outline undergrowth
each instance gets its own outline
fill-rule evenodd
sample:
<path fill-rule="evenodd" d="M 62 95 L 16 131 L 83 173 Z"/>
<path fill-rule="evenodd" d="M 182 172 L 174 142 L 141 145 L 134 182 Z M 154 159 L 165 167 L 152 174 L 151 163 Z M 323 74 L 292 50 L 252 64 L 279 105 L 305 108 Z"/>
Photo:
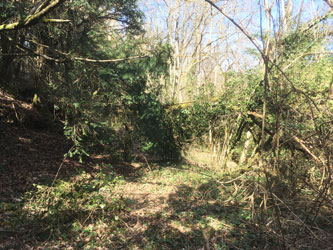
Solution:
<path fill-rule="evenodd" d="M 120 177 L 113 174 L 99 171 L 91 173 L 82 172 L 67 180 L 58 180 L 52 186 L 37 185 L 35 190 L 26 193 L 19 204 L 1 204 L 11 216 L 1 226 L 21 240 L 15 241 L 8 248 L 36 248 L 98 249 L 287 249 L 329 249 L 329 238 L 332 234 L 332 217 L 329 212 L 319 211 L 317 218 L 305 222 L 305 218 L 310 215 L 304 213 L 304 209 L 296 209 L 311 202 L 305 192 L 303 197 L 291 197 L 282 201 L 277 195 L 272 197 L 267 192 L 265 175 L 257 168 L 239 175 L 238 171 L 221 172 L 208 168 L 183 163 L 181 164 L 152 165 L 147 169 L 139 169 L 135 176 L 127 177 Z M 276 222 L 276 216 L 279 216 L 280 226 Z"/>
<path fill-rule="evenodd" d="M 66 248 L 70 247 L 90 249 L 94 249 L 100 246 L 105 246 L 110 243 L 118 226 L 118 213 L 125 208 L 125 204 L 121 197 L 113 195 L 112 191 L 114 186 L 121 182 L 121 178 L 117 177 L 112 174 L 106 174 L 101 172 L 92 174 L 82 171 L 76 176 L 68 180 L 57 180 L 52 186 L 40 185 L 35 185 L 35 190 L 30 191 L 25 193 L 21 203 L 17 204 L 10 209 L 12 214 L 4 224 L 8 232 L 16 232 L 20 240 L 7 247 L 19 248 L 28 246 L 59 247 Z"/>

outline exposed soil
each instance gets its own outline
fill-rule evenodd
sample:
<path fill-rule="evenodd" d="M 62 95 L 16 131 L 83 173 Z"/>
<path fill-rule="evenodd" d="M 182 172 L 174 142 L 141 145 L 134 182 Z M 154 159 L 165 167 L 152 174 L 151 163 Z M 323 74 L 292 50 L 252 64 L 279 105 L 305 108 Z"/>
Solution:
<path fill-rule="evenodd" d="M 11 97 L 0 92 L 0 202 L 17 198 L 24 192 L 32 189 L 34 184 L 47 182 L 53 179 L 59 167 L 64 159 L 64 155 L 72 145 L 61 133 L 59 129 L 48 130 L 39 128 L 35 129 L 31 126 L 27 126 L 23 123 L 29 119 L 38 118 L 38 114 L 32 109 L 32 105 L 27 103 L 15 100 Z M 61 177 L 70 169 L 80 166 L 79 162 L 72 160 L 65 160 L 62 166 Z"/>

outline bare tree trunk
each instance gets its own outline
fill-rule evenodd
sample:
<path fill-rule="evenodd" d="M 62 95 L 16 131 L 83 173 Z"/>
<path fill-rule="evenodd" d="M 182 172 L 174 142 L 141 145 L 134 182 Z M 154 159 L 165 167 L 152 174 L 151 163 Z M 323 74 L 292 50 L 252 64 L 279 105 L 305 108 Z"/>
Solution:
<path fill-rule="evenodd" d="M 247 131 L 246 136 L 246 140 L 244 144 L 243 148 L 239 161 L 238 165 L 241 166 L 245 163 L 246 163 L 247 159 L 247 155 L 249 146 L 250 145 L 251 137 L 251 132 L 249 131 Z"/>

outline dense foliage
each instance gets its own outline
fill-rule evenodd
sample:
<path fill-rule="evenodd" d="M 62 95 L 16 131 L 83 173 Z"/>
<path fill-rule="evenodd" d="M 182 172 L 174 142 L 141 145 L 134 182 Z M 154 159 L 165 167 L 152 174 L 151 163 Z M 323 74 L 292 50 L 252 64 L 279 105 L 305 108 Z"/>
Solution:
<path fill-rule="evenodd" d="M 52 12 L 52 16 L 63 19 L 70 19 L 70 24 L 41 24 L 25 29 L 1 33 L 2 41 L 1 53 L 6 55 L 1 58 L 1 86 L 16 95 L 31 101 L 35 93 L 41 109 L 49 109 L 55 117 L 45 114 L 50 119 L 59 119 L 64 120 L 65 135 L 74 141 L 75 149 L 70 154 L 86 155 L 94 151 L 120 152 L 128 161 L 135 141 L 142 150 L 162 154 L 166 157 L 179 158 L 179 149 L 172 138 L 171 129 L 167 122 L 162 105 L 158 101 L 158 90 L 148 89 L 148 75 L 150 81 L 156 81 L 166 70 L 170 48 L 162 43 L 148 49 L 147 42 L 142 36 L 141 23 L 142 13 L 138 10 L 135 1 L 115 1 L 77 1 L 65 2 Z M 37 4 L 7 1 L 1 4 L 4 14 L 1 22 L 12 22 L 33 11 Z"/>
<path fill-rule="evenodd" d="M 183 103 L 174 103 L 178 78 L 167 74 L 177 71 L 171 60 L 178 48 L 146 34 L 143 28 L 143 13 L 139 10 L 135 0 L 19 1 L 7 0 L 0 3 L 0 36 L 0 89 L 31 104 L 31 115 L 21 116 L 13 103 L 13 123 L 23 129 L 48 130 L 62 126 L 64 134 L 72 143 L 50 185 L 34 185 L 34 189 L 22 196 L 23 202 L 18 207 L 21 214 L 13 216 L 12 226 L 27 228 L 31 225 L 50 226 L 46 231 L 35 230 L 33 235 L 38 235 L 38 241 L 47 241 L 47 237 L 63 237 L 64 246 L 74 240 L 73 246 L 83 247 L 86 236 L 91 248 L 109 246 L 126 247 L 136 236 L 126 239 L 126 230 L 119 229 L 128 222 L 118 221 L 132 201 L 112 193 L 118 186 L 125 189 L 112 164 L 122 162 L 126 164 L 135 161 L 155 174 L 151 164 L 154 160 L 167 162 L 179 160 L 191 151 L 191 146 L 207 150 L 210 157 L 199 172 L 194 166 L 184 170 L 192 171 L 191 177 L 158 169 L 157 174 L 167 172 L 161 181 L 153 175 L 154 182 L 164 188 L 171 175 L 178 192 L 168 193 L 167 200 L 175 215 L 158 214 L 166 225 L 175 218 L 184 221 L 194 219 L 208 250 L 212 241 L 219 247 L 233 247 L 235 235 L 231 231 L 226 241 L 217 233 L 222 231 L 212 225 L 214 220 L 223 229 L 227 222 L 233 228 L 238 226 L 242 233 L 239 246 L 243 248 L 249 243 L 254 247 L 269 248 L 273 241 L 280 249 L 301 248 L 310 233 L 311 240 L 325 247 L 330 244 L 327 235 L 332 235 L 333 194 L 332 187 L 333 127 L 333 64 L 331 43 L 331 33 L 327 33 L 323 23 L 331 14 L 310 23 L 291 24 L 275 33 L 269 31 L 260 37 L 264 50 L 248 51 L 262 63 L 244 71 L 230 67 L 223 74 L 223 90 L 214 92 L 214 83 L 195 86 L 201 65 L 191 66 L 193 70 L 188 77 L 193 86 L 189 91 L 196 99 Z M 68 180 L 56 180 L 67 157 L 77 157 L 81 163 L 91 155 L 98 156 L 90 159 L 97 160 L 108 154 L 110 162 L 97 162 L 89 173 L 79 170 L 76 176 Z M 172 242 L 172 233 L 158 229 L 151 244 L 161 246 L 183 247 L 180 242 Z M 201 246 L 196 241 L 196 229 L 190 228 L 190 239 L 196 247 Z M 58 3 L 40 19 L 33 16 L 48 8 L 53 3 Z M 173 89 L 171 101 L 164 95 L 169 89 Z M 0 173 L 8 164 L 0 162 Z M 25 25 L 25 20 L 33 18 L 34 22 Z M 148 219 L 137 216 L 137 222 Z M 255 44 L 252 36 L 242 31 Z M 142 195 L 148 196 L 153 191 L 149 190 Z M 223 211 L 229 211 L 231 215 L 226 217 Z M 138 178 L 137 184 L 147 180 Z M 173 170 L 182 171 L 172 165 Z M 223 241 L 219 246 L 216 239 Z M 103 232 L 96 232 L 100 226 Z M 158 234 L 164 237 L 156 240 Z"/>

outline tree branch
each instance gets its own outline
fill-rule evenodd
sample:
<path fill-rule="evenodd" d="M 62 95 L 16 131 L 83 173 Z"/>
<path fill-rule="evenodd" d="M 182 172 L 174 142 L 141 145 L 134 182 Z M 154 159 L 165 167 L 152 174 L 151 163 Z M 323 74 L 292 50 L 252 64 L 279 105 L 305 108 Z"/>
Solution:
<path fill-rule="evenodd" d="M 29 15 L 24 19 L 18 22 L 16 22 L 8 24 L 4 24 L 0 25 L 0 32 L 5 31 L 12 30 L 16 30 L 28 27 L 34 25 L 38 23 L 65 23 L 70 22 L 70 20 L 52 19 L 47 19 L 42 17 L 46 16 L 49 13 L 54 9 L 66 1 L 64 0 L 52 0 L 43 7 L 36 12 L 36 13 Z"/>
<path fill-rule="evenodd" d="M 95 59 L 87 58 L 73 57 L 69 59 L 75 60 L 88 62 L 103 63 L 119 62 L 132 60 L 137 59 L 144 58 L 148 58 L 151 56 L 145 55 L 143 56 L 136 56 L 124 58 L 114 59 Z"/>
<path fill-rule="evenodd" d="M 43 44 L 41 44 L 32 40 L 28 41 L 37 45 L 48 49 L 55 53 L 61 54 L 64 58 L 55 58 L 44 54 L 38 53 L 27 47 L 20 44 L 16 44 L 16 45 L 19 49 L 24 50 L 30 53 L 35 56 L 41 57 L 47 60 L 56 62 L 61 63 L 63 63 L 67 61 L 75 61 L 73 60 L 81 61 L 97 63 L 107 63 L 120 62 L 127 61 L 144 58 L 148 58 L 151 56 L 147 55 L 141 55 L 124 58 L 110 59 L 96 59 L 77 57 L 71 56 L 70 54 L 66 53 L 56 50 L 52 49 L 48 46 Z M 9 38 L 10 41 L 13 41 L 13 38 Z M 24 56 L 28 56 L 26 53 L 25 55 L 21 55 Z M 15 54 L 18 56 L 21 54 Z M 3 55 L 1 54 L 0 54 L 1 57 Z M 10 55 L 12 54 L 7 54 Z"/>
<path fill-rule="evenodd" d="M 210 0 L 204 0 L 216 9 L 224 16 L 230 21 L 246 36 L 259 52 L 264 60 L 265 60 L 266 57 L 264 53 L 260 48 L 255 38 L 252 36 L 242 27 L 233 19 L 230 17 L 220 8 L 214 3 Z"/>
<path fill-rule="evenodd" d="M 317 163 L 321 163 L 325 166 L 326 164 L 318 157 L 312 153 L 310 149 L 306 146 L 304 141 L 294 135 L 290 135 L 296 143 L 298 143 L 303 150 L 314 159 Z"/>
<path fill-rule="evenodd" d="M 323 0 L 330 6 L 333 10 L 333 1 L 331 0 Z"/>

